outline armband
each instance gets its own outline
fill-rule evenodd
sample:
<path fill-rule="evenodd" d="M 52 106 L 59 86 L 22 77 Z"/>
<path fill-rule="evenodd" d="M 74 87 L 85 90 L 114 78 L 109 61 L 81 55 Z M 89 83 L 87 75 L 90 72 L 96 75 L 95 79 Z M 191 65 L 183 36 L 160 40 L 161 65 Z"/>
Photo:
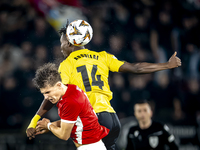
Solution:
<path fill-rule="evenodd" d="M 36 114 L 32 119 L 28 127 L 29 128 L 36 128 L 37 123 L 38 121 L 41 117 L 40 116 Z"/>

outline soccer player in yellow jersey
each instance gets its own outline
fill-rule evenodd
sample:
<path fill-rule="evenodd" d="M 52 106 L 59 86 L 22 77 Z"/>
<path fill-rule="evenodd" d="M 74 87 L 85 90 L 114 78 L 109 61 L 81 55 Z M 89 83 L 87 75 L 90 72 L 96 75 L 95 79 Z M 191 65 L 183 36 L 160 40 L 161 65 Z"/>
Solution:
<path fill-rule="evenodd" d="M 104 51 L 100 52 L 91 51 L 82 46 L 81 47 L 75 46 L 69 43 L 66 34 L 66 28 L 62 28 L 60 31 L 61 36 L 60 38 L 62 54 L 67 58 L 61 63 L 59 67 L 59 71 L 61 75 L 62 81 L 65 84 L 74 84 L 78 86 L 85 91 L 89 99 L 92 106 L 97 114 L 98 118 L 100 124 L 110 129 L 109 135 L 102 139 L 105 145 L 108 150 L 114 150 L 116 142 L 120 132 L 120 123 L 118 118 L 113 108 L 110 103 L 112 96 L 108 82 L 109 71 L 116 72 L 128 72 L 136 74 L 150 73 L 162 70 L 175 68 L 181 65 L 181 60 L 176 56 L 176 52 L 172 55 L 168 62 L 164 63 L 145 63 L 147 62 L 139 63 L 130 63 L 118 60 L 115 56 Z M 27 129 L 27 135 L 30 139 L 34 138 L 36 131 L 35 129 L 37 121 L 49 110 L 54 106 L 46 100 L 44 100 L 36 114 L 31 121 L 31 122 Z"/>

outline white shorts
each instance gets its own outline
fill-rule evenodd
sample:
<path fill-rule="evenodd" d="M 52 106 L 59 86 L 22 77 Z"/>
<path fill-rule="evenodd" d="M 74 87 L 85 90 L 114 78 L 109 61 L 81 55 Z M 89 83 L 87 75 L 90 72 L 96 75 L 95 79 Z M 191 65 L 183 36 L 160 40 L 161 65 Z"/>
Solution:
<path fill-rule="evenodd" d="M 101 139 L 100 141 L 99 141 L 95 143 L 84 145 L 81 146 L 76 149 L 78 150 L 107 150 L 103 142 L 102 141 Z"/>

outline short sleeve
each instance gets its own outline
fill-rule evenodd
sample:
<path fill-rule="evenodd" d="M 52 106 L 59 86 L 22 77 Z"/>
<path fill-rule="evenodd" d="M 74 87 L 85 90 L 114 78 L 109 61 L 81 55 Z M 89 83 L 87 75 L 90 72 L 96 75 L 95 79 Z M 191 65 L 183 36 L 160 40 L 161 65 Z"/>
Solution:
<path fill-rule="evenodd" d="M 63 105 L 61 109 L 60 110 L 60 116 L 61 120 L 67 123 L 75 123 L 75 120 L 76 122 L 78 116 L 79 116 L 81 109 L 81 108 L 80 104 L 75 101 L 71 99 L 72 100 L 69 100 L 65 103 Z"/>
<path fill-rule="evenodd" d="M 60 65 L 58 70 L 60 74 L 62 81 L 63 84 L 69 84 L 69 82 L 71 74 L 72 70 L 71 72 L 72 68 L 71 70 L 72 67 L 69 61 L 68 60 L 64 60 L 66 61 L 63 61 Z"/>
<path fill-rule="evenodd" d="M 106 52 L 107 57 L 106 55 L 107 60 L 107 64 L 109 68 L 110 71 L 114 72 L 118 72 L 121 65 L 122 66 L 124 63 L 124 61 L 119 61 L 114 55 L 107 53 Z"/>

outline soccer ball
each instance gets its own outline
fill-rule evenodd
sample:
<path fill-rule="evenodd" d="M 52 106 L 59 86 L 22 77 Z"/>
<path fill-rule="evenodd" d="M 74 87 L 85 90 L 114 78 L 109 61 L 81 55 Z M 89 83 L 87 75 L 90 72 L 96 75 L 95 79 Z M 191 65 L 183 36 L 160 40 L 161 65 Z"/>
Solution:
<path fill-rule="evenodd" d="M 93 36 L 93 30 L 89 23 L 83 20 L 76 20 L 72 22 L 68 25 L 68 26 L 66 30 L 66 34 L 70 43 L 76 46 L 83 46 L 89 43 Z"/>

